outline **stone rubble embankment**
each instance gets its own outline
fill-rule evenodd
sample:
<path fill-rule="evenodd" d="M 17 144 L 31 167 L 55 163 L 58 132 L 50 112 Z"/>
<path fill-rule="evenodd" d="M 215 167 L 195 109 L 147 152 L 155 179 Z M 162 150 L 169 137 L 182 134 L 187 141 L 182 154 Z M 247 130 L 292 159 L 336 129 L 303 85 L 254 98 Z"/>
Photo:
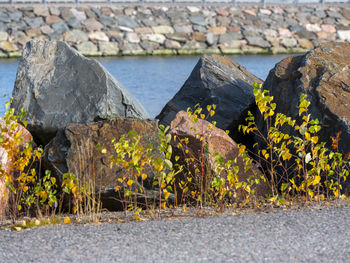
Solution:
<path fill-rule="evenodd" d="M 179 55 L 212 53 L 216 54 L 303 53 L 326 41 L 345 41 L 350 42 L 350 8 L 337 6 L 323 8 L 319 6 L 291 6 L 282 7 L 278 6 L 272 7 L 207 7 L 203 8 L 198 6 L 174 7 L 70 7 L 0 7 L 0 57 L 19 57 L 26 42 L 30 40 L 60 40 L 66 42 L 84 55 L 93 56 L 136 55 Z"/>

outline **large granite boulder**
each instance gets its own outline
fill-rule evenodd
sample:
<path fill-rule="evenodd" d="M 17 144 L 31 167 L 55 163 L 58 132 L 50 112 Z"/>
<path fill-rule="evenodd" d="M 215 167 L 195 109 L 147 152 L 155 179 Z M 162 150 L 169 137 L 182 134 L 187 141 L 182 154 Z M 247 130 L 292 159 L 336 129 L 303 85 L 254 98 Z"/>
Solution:
<path fill-rule="evenodd" d="M 245 169 L 245 163 L 243 159 L 239 154 L 239 147 L 224 131 L 216 127 L 213 127 L 211 123 L 205 120 L 199 119 L 196 123 L 190 118 L 186 112 L 180 110 L 172 122 L 169 131 L 172 136 L 173 157 L 179 156 L 177 163 L 183 165 L 184 169 L 178 176 L 178 182 L 183 181 L 187 182 L 187 178 L 191 177 L 191 186 L 190 191 L 199 191 L 200 181 L 201 165 L 200 160 L 207 164 L 204 168 L 205 175 L 203 180 L 204 184 L 208 184 L 213 177 L 222 177 L 227 175 L 224 171 L 220 173 L 216 168 L 217 163 L 216 153 L 226 161 L 237 159 L 237 163 L 234 165 L 239 167 L 238 178 L 240 182 L 248 182 L 248 179 L 259 179 L 261 183 L 252 185 L 257 197 L 263 197 L 270 193 L 269 185 L 261 179 L 262 172 L 252 163 L 249 169 Z M 237 189 L 237 200 L 242 198 L 243 190 Z M 177 191 L 181 197 L 182 190 L 180 188 Z M 186 137 L 189 143 L 183 142 Z M 185 161 L 189 158 L 189 162 Z"/>
<path fill-rule="evenodd" d="M 350 43 L 338 43 L 332 42 L 323 44 L 302 56 L 288 57 L 277 64 L 270 72 L 263 86 L 263 89 L 269 90 L 277 105 L 276 111 L 282 113 L 295 119 L 300 119 L 298 116 L 299 111 L 298 106 L 301 93 L 307 94 L 307 98 L 311 103 L 309 107 L 309 111 L 312 119 L 319 119 L 322 128 L 319 134 L 320 141 L 328 142 L 329 147 L 331 142 L 330 136 L 336 137 L 336 134 L 341 131 L 339 150 L 345 154 L 350 152 Z M 258 127 L 263 130 L 266 128 L 263 120 L 258 118 Z M 293 134 L 295 130 L 291 129 L 286 133 Z"/>
<path fill-rule="evenodd" d="M 134 119 L 133 118 L 102 121 L 86 124 L 69 124 L 65 129 L 58 132 L 55 138 L 46 145 L 44 151 L 43 163 L 45 168 L 51 170 L 53 175 L 57 178 L 57 185 L 62 185 L 62 175 L 65 173 L 72 173 L 78 178 L 79 182 L 95 181 L 96 192 L 101 192 L 103 207 L 109 210 L 120 210 L 123 208 L 121 203 L 116 199 L 119 199 L 119 193 L 116 193 L 115 188 L 118 184 L 117 179 L 126 175 L 126 171 L 123 167 L 115 166 L 110 166 L 110 156 L 116 153 L 111 139 L 115 138 L 117 142 L 123 134 L 127 134 L 130 130 L 134 130 L 137 134 L 141 136 L 140 145 L 146 147 L 150 142 L 154 147 L 153 154 L 160 156 L 158 149 L 159 141 L 157 134 L 158 130 L 156 123 L 150 120 Z M 144 185 L 146 189 L 145 195 L 150 199 L 154 198 L 152 190 L 152 182 L 153 174 L 151 170 L 147 170 L 148 178 Z M 96 147 L 99 142 L 100 147 Z"/>
<path fill-rule="evenodd" d="M 64 42 L 30 41 L 25 46 L 19 65 L 13 95 L 12 106 L 17 114 L 22 107 L 26 113 L 25 119 L 28 123 L 28 128 L 35 138 L 41 143 L 46 144 L 54 137 L 58 129 L 64 128 L 70 123 L 86 123 L 98 120 L 112 119 L 122 117 L 147 118 L 147 113 L 135 98 L 94 59 L 85 58 Z"/>
<path fill-rule="evenodd" d="M 13 178 L 18 175 L 13 168 L 16 161 L 19 156 L 9 156 L 9 148 L 13 141 L 14 135 L 21 133 L 22 140 L 14 145 L 20 151 L 25 148 L 26 144 L 32 142 L 33 138 L 29 131 L 26 128 L 19 124 L 12 123 L 8 123 L 2 118 L 0 118 L 0 138 L 2 139 L 2 143 L 0 145 L 0 219 L 6 214 L 9 203 L 9 198 L 11 194 L 6 186 L 6 175 Z"/>
<path fill-rule="evenodd" d="M 187 80 L 182 87 L 177 93 L 166 105 L 162 110 L 160 114 L 156 117 L 162 125 L 169 125 L 179 111 L 182 110 L 186 111 L 189 106 L 193 109 L 198 102 L 201 107 L 205 109 L 207 105 L 217 104 L 216 114 L 208 121 L 217 121 L 216 126 L 221 129 L 230 131 L 230 136 L 236 140 L 238 126 L 245 116 L 249 108 L 254 105 L 255 101 L 251 84 L 254 82 L 261 83 L 262 81 L 247 71 L 244 67 L 228 57 L 216 55 L 203 55 L 200 59 Z"/>

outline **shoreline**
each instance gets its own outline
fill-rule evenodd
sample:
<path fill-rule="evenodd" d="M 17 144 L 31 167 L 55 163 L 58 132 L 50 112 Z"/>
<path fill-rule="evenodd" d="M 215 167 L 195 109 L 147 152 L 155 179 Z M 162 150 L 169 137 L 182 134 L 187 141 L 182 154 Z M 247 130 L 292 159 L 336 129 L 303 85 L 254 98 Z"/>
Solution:
<path fill-rule="evenodd" d="M 92 57 L 101 56 L 105 57 L 122 56 L 166 56 L 211 54 L 234 55 L 264 54 L 268 55 L 281 54 L 299 54 L 304 53 L 324 42 L 333 41 L 337 42 L 350 41 L 350 7 L 328 6 L 324 8 L 318 5 L 300 5 L 296 6 L 278 5 L 272 7 L 252 6 L 197 6 L 179 5 L 175 7 L 157 6 L 135 6 L 67 7 L 33 5 L 33 6 L 2 6 L 0 17 L 0 58 L 19 58 L 23 48 L 28 41 L 37 40 L 64 41 L 84 55 Z"/>

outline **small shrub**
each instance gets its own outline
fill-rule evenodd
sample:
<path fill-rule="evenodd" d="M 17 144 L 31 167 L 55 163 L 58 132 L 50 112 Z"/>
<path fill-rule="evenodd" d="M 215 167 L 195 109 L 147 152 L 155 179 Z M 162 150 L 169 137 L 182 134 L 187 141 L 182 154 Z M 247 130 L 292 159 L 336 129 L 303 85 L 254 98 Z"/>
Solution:
<path fill-rule="evenodd" d="M 32 140 L 24 145 L 22 133 L 19 122 L 22 122 L 26 127 L 26 122 L 22 120 L 25 114 L 22 109 L 19 115 L 14 115 L 14 109 L 10 108 L 7 102 L 6 107 L 7 110 L 4 117 L 5 125 L 1 128 L 0 143 L 0 147 L 6 151 L 8 161 L 5 167 L 1 167 L 0 172 L 0 178 L 5 178 L 6 186 L 9 190 L 9 193 L 4 193 L 9 203 L 9 214 L 13 221 L 21 214 L 30 215 L 33 211 L 40 216 L 44 210 L 47 214 L 50 208 L 54 208 L 57 204 L 56 195 L 56 180 L 51 175 L 48 170 L 42 180 L 37 173 L 37 169 L 36 165 L 40 160 L 43 152 L 42 147 L 34 148 Z"/>
<path fill-rule="evenodd" d="M 281 194 L 283 198 L 290 198 L 296 196 L 301 196 L 308 200 L 317 200 L 332 197 L 330 196 L 339 197 L 342 187 L 341 183 L 345 181 L 349 173 L 350 161 L 344 159 L 343 155 L 335 150 L 339 140 L 339 134 L 334 140 L 332 151 L 326 147 L 324 142 L 320 142 L 317 133 L 322 129 L 317 119 L 313 120 L 308 112 L 308 107 L 310 103 L 306 98 L 305 94 L 300 95 L 299 112 L 299 116 L 301 120 L 301 124 L 281 113 L 275 113 L 276 105 L 273 101 L 273 97 L 268 95 L 268 91 L 262 89 L 262 84 L 254 84 L 254 94 L 259 111 L 266 124 L 266 135 L 258 129 L 254 117 L 251 112 L 248 113 L 247 124 L 239 127 L 245 134 L 254 133 L 261 143 L 255 144 L 256 150 L 250 152 L 261 165 L 264 169 L 266 178 L 268 181 L 274 196 L 273 200 L 277 200 L 277 197 Z M 294 130 L 299 133 L 299 136 L 292 136 L 287 131 Z"/>
<path fill-rule="evenodd" d="M 187 113 L 193 125 L 189 128 L 194 132 L 196 142 L 190 141 L 188 137 L 174 137 L 174 141 L 177 142 L 177 147 L 181 152 L 184 157 L 184 165 L 185 173 L 179 181 L 178 179 L 178 185 L 182 191 L 182 200 L 186 203 L 198 202 L 199 207 L 208 206 L 220 206 L 222 210 L 225 206 L 243 204 L 249 203 L 249 197 L 254 196 L 254 185 L 259 184 L 259 174 L 254 175 L 254 170 L 252 169 L 252 159 L 249 158 L 244 146 L 239 146 L 239 155 L 233 160 L 226 160 L 217 153 L 209 152 L 210 146 L 208 144 L 212 135 L 212 131 L 216 125 L 215 121 L 208 125 L 208 129 L 204 129 L 205 123 L 197 129 L 195 127 L 199 120 L 206 121 L 209 117 L 213 117 L 215 113 L 216 105 L 208 105 L 206 109 L 207 113 L 203 114 L 203 109 L 197 104 L 194 110 L 188 109 Z M 249 169 L 253 175 L 245 181 L 240 181 L 239 176 L 240 169 L 239 160 L 246 173 Z M 194 153 L 191 149 L 191 144 L 200 142 L 199 149 L 199 153 Z M 211 163 L 214 159 L 215 164 Z"/>
<path fill-rule="evenodd" d="M 158 190 L 159 210 L 166 207 L 170 194 L 173 190 L 173 185 L 175 172 L 173 168 L 173 164 L 170 160 L 172 152 L 172 149 L 170 145 L 170 134 L 166 134 L 168 128 L 164 128 L 164 126 L 160 126 L 158 133 L 160 143 L 158 152 L 165 154 L 161 157 L 154 153 L 154 146 L 151 144 L 144 146 L 140 145 L 140 136 L 136 134 L 136 132 L 132 130 L 128 134 L 124 135 L 116 142 L 115 138 L 112 142 L 116 153 L 111 156 L 111 166 L 116 165 L 121 167 L 126 170 L 122 178 L 118 178 L 118 183 L 115 189 L 124 207 L 124 211 L 129 210 L 138 210 L 138 196 L 141 195 L 144 197 L 146 209 L 149 210 L 149 201 L 147 197 L 146 190 L 144 185 L 146 180 L 150 180 L 149 176 L 153 176 L 153 180 L 152 184 L 157 187 Z"/>

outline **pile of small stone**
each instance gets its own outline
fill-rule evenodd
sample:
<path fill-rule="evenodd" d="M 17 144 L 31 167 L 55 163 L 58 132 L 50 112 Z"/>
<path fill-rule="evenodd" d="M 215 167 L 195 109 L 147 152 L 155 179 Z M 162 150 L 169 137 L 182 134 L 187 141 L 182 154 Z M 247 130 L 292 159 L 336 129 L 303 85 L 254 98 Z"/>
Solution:
<path fill-rule="evenodd" d="M 81 7 L 77 8 L 67 7 L 1 7 L 0 14 L 0 57 L 11 57 L 20 56 L 25 43 L 32 39 L 37 40 L 60 40 L 65 41 L 83 54 L 92 56 L 111 55 L 165 55 L 188 54 L 217 53 L 230 54 L 253 53 L 300 53 L 313 48 L 324 41 L 350 41 L 350 8 L 333 7 L 323 8 L 319 6 L 255 7 L 229 7 L 224 8 L 187 6 L 189 7 L 99 7 Z"/>

